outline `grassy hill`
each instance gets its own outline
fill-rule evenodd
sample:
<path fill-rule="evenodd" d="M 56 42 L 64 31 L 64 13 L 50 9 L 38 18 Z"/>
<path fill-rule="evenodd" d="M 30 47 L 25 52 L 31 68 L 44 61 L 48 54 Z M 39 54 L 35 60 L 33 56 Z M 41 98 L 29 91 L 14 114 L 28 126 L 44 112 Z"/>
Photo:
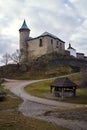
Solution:
<path fill-rule="evenodd" d="M 36 79 L 49 78 L 58 76 L 63 75 L 69 74 L 73 72 L 73 69 L 69 66 L 64 66 L 50 67 L 42 67 L 39 65 L 38 65 L 34 67 L 32 67 L 27 70 L 21 69 L 23 67 L 21 66 L 18 68 L 16 64 L 10 64 L 12 65 L 2 66 L 0 69 L 0 78 L 9 78 L 13 79 L 11 78 L 18 79 Z"/>
<path fill-rule="evenodd" d="M 71 59 L 75 58 L 67 55 L 61 55 L 60 53 L 60 55 L 56 53 L 53 53 L 51 54 L 44 55 L 35 60 L 27 66 L 28 65 L 24 65 L 8 64 L 10 65 L 0 67 L 0 77 L 10 78 L 19 79 L 36 79 L 49 78 L 58 76 L 63 75 L 70 74 L 77 71 L 78 69 L 79 68 L 68 66 L 70 65 L 59 64 L 58 66 L 57 64 L 55 65 L 56 64 L 50 65 L 50 64 L 50 60 L 51 61 L 55 59 L 59 59 L 58 58 L 62 60 L 65 59 Z M 55 62 L 51 62 L 52 63 L 53 63 Z"/>

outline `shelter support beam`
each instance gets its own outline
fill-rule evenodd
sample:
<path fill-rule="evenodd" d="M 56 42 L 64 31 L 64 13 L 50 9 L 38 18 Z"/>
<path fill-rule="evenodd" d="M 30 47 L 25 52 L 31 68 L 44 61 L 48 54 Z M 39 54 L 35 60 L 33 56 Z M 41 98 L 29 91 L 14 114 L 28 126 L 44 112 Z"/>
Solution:
<path fill-rule="evenodd" d="M 64 88 L 62 88 L 62 95 L 61 96 L 63 100 L 64 97 Z"/>

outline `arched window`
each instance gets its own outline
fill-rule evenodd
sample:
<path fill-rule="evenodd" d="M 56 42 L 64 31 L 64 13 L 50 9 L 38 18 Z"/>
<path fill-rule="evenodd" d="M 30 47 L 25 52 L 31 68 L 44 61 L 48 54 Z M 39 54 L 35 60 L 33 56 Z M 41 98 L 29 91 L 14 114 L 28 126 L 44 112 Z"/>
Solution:
<path fill-rule="evenodd" d="M 40 39 L 39 47 L 42 47 L 43 46 L 42 39 Z"/>

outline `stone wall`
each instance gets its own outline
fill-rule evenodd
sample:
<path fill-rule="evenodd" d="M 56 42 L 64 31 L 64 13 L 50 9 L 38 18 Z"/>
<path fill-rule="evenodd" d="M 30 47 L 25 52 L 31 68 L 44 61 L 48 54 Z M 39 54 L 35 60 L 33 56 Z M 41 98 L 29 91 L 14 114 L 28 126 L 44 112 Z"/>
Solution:
<path fill-rule="evenodd" d="M 59 66 L 64 65 L 68 65 L 76 68 L 76 67 L 80 69 L 81 71 L 82 69 L 85 70 L 83 69 L 87 70 L 87 61 L 85 60 L 73 58 L 67 58 L 69 59 L 65 58 L 57 58 L 59 59 L 50 60 L 48 64 L 48 67 L 52 67 L 55 66 L 55 67 L 59 65 Z"/>
<path fill-rule="evenodd" d="M 77 58 L 80 59 L 84 59 L 84 53 L 77 53 Z"/>
<path fill-rule="evenodd" d="M 76 57 L 76 50 L 74 49 L 68 49 L 69 52 L 70 50 L 70 55 Z"/>
<path fill-rule="evenodd" d="M 64 43 L 59 41 L 58 39 L 53 39 L 55 38 L 48 37 L 48 53 L 56 52 L 59 53 L 64 53 L 65 49 L 65 44 Z"/>
<path fill-rule="evenodd" d="M 65 50 L 65 44 L 61 41 L 60 43 L 60 41 L 55 39 L 48 36 L 44 36 L 46 37 L 39 37 L 28 41 L 28 57 L 29 61 L 33 61 L 32 60 L 37 58 L 38 57 L 43 56 L 41 55 L 48 54 L 53 52 L 62 53 L 63 54 Z M 40 45 L 40 43 L 41 41 L 42 43 L 41 44 L 43 45 Z"/>
<path fill-rule="evenodd" d="M 47 53 L 47 45 L 48 41 L 47 37 L 42 37 L 28 41 L 28 59 L 32 60 L 38 58 L 36 57 L 41 57 L 39 56 L 43 55 Z M 42 39 L 42 45 L 40 45 L 40 39 Z"/>

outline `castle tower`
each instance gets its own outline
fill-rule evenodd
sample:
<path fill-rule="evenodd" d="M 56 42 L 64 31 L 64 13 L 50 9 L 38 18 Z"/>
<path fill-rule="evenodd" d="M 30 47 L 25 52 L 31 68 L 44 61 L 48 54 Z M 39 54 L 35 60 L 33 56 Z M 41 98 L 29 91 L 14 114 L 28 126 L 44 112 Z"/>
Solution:
<path fill-rule="evenodd" d="M 70 53 L 70 55 L 76 57 L 76 49 L 72 48 L 71 44 L 69 42 L 69 47 L 67 49 Z"/>
<path fill-rule="evenodd" d="M 19 28 L 20 42 L 20 62 L 21 64 L 29 62 L 28 61 L 28 57 L 27 59 L 28 54 L 26 53 L 28 53 L 27 49 L 28 49 L 27 39 L 29 38 L 30 30 L 27 25 L 25 19 L 24 21 L 20 29 Z"/>

